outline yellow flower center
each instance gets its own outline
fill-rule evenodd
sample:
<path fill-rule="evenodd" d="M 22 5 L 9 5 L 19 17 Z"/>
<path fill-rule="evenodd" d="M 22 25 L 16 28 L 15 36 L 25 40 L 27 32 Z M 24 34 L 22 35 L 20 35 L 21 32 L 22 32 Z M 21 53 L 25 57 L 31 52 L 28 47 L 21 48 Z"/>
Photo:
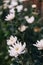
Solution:
<path fill-rule="evenodd" d="M 16 48 L 16 51 L 20 50 L 18 49 L 20 48 Z"/>
<path fill-rule="evenodd" d="M 13 40 L 14 39 L 10 40 L 13 41 Z"/>

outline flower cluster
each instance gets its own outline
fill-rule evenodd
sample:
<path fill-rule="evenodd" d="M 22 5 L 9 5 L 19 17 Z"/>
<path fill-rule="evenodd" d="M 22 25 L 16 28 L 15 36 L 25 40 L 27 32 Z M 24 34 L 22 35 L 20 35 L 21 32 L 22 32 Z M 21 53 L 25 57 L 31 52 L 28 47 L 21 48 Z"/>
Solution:
<path fill-rule="evenodd" d="M 9 40 L 7 40 L 7 44 L 9 47 L 8 51 L 10 56 L 13 57 L 17 57 L 21 54 L 23 54 L 26 52 L 25 48 L 26 50 L 25 46 L 26 48 L 26 43 L 24 42 L 23 46 L 22 43 L 18 41 L 16 35 L 15 37 L 11 36 Z"/>
<path fill-rule="evenodd" d="M 17 0 L 19 1 L 15 0 L 11 0 L 11 3 L 10 0 L 5 1 L 7 0 L 2 1 L 4 2 L 4 9 L 9 8 L 9 14 L 7 15 L 5 20 L 8 21 L 10 21 L 15 18 L 15 9 L 17 9 L 17 12 L 21 12 L 23 9 L 23 5 L 18 5 L 18 1 L 21 2 L 25 1 L 23 0 Z M 10 1 L 10 5 L 8 4 Z"/>

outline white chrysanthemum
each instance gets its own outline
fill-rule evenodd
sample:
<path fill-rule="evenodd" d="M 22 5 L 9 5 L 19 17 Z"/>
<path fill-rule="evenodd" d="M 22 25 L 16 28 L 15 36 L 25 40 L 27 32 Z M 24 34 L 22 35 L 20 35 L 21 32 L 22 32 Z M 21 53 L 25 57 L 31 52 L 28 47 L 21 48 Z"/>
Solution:
<path fill-rule="evenodd" d="M 10 35 L 10 39 L 7 40 L 7 45 L 12 45 L 16 43 L 17 39 L 16 35 L 15 37 L 11 36 Z"/>
<path fill-rule="evenodd" d="M 15 18 L 15 12 L 14 8 L 11 8 L 9 11 L 10 14 L 7 15 L 5 20 L 8 21 L 10 21 Z"/>
<path fill-rule="evenodd" d="M 18 41 L 15 45 L 12 46 L 14 47 L 9 46 L 10 50 L 8 50 L 9 54 L 9 55 L 13 57 L 13 56 L 16 57 L 20 55 L 21 54 L 25 53 L 26 49 L 25 51 L 26 44 L 25 42 L 22 46 L 22 43 Z"/>
<path fill-rule="evenodd" d="M 34 5 L 33 3 L 32 8 L 36 8 L 37 7 L 35 3 Z"/>
<path fill-rule="evenodd" d="M 5 21 L 10 21 L 14 19 L 15 15 L 13 14 L 8 14 L 6 17 Z"/>
<path fill-rule="evenodd" d="M 9 6 L 8 7 L 8 8 L 12 8 L 18 5 L 18 4 L 17 0 L 11 0 L 11 2 Z"/>
<path fill-rule="evenodd" d="M 38 48 L 38 50 L 43 50 L 43 39 L 41 39 L 41 40 L 36 42 L 36 44 L 32 44 Z"/>
<path fill-rule="evenodd" d="M 21 25 L 18 29 L 20 32 L 24 32 L 28 27 L 29 26 Z"/>
<path fill-rule="evenodd" d="M 19 5 L 16 7 L 17 11 L 17 12 L 21 12 L 23 9 L 23 5 Z"/>
<path fill-rule="evenodd" d="M 11 4 L 10 5 L 14 6 L 18 5 L 18 2 L 14 0 L 11 0 Z"/>
<path fill-rule="evenodd" d="M 25 18 L 28 24 L 29 23 L 33 23 L 35 19 L 34 16 L 31 16 L 30 18 L 27 16 L 25 16 Z"/>
<path fill-rule="evenodd" d="M 14 19 L 15 17 L 15 13 L 13 12 L 9 12 L 11 13 L 7 15 L 5 20 L 8 21 L 10 21 Z"/>

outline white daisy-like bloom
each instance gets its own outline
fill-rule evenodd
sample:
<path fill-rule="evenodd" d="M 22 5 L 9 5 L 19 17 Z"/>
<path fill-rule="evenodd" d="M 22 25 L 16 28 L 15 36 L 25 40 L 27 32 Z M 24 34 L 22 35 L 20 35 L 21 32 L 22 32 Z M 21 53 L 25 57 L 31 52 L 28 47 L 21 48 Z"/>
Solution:
<path fill-rule="evenodd" d="M 37 6 L 38 5 L 34 4 L 33 3 L 32 8 L 36 8 Z"/>
<path fill-rule="evenodd" d="M 9 12 L 10 14 L 7 15 L 5 20 L 8 21 L 10 21 L 14 19 L 15 17 L 15 12 L 14 7 L 10 9 Z"/>
<path fill-rule="evenodd" d="M 27 23 L 33 23 L 35 19 L 34 16 L 30 16 L 32 17 L 25 16 L 24 18 L 26 19 Z"/>
<path fill-rule="evenodd" d="M 11 4 L 9 5 L 16 6 L 18 5 L 18 2 L 15 0 L 11 0 Z"/>
<path fill-rule="evenodd" d="M 11 34 L 10 39 L 7 40 L 7 45 L 12 45 L 16 43 L 17 39 L 16 35 L 14 38 Z"/>
<path fill-rule="evenodd" d="M 14 19 L 15 17 L 15 12 L 14 8 L 10 9 L 9 12 L 10 14 L 7 15 L 5 20 L 8 21 L 10 21 Z"/>
<path fill-rule="evenodd" d="M 18 4 L 17 0 L 11 0 L 11 2 L 9 6 L 8 7 L 8 8 L 12 8 L 18 5 Z"/>
<path fill-rule="evenodd" d="M 21 54 L 24 54 L 26 52 L 25 47 L 26 47 L 26 43 L 24 42 L 23 46 L 22 43 L 18 41 L 17 42 L 17 43 L 11 47 L 12 46 L 9 46 L 9 50 L 8 51 L 10 56 L 13 57 L 17 57 Z"/>
<path fill-rule="evenodd" d="M 5 21 L 10 21 L 14 19 L 15 15 L 16 14 L 11 14 L 11 13 L 7 15 Z"/>
<path fill-rule="evenodd" d="M 18 27 L 18 29 L 20 32 L 24 32 L 28 27 L 29 26 L 21 25 L 22 26 Z"/>
<path fill-rule="evenodd" d="M 19 5 L 16 7 L 17 11 L 17 12 L 21 12 L 23 9 L 23 5 Z"/>
<path fill-rule="evenodd" d="M 41 40 L 36 42 L 36 44 L 32 44 L 38 48 L 38 50 L 43 50 L 43 39 L 41 39 Z"/>

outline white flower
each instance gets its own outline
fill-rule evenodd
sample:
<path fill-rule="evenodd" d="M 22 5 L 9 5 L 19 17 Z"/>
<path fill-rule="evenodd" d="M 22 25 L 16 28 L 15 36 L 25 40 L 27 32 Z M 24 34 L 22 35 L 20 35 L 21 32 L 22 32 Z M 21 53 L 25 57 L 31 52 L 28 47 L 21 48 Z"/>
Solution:
<path fill-rule="evenodd" d="M 14 7 L 13 5 L 8 5 L 9 10 L 10 9 Z"/>
<path fill-rule="evenodd" d="M 11 0 L 11 4 L 10 5 L 14 6 L 18 5 L 18 2 L 14 0 Z"/>
<path fill-rule="evenodd" d="M 16 35 L 15 37 L 11 36 L 10 35 L 10 39 L 7 40 L 7 45 L 12 45 L 16 43 L 17 39 Z"/>
<path fill-rule="evenodd" d="M 0 15 L 2 15 L 2 13 L 4 12 L 0 11 Z"/>
<path fill-rule="evenodd" d="M 10 0 L 3 0 L 3 4 L 4 2 L 3 7 L 5 10 L 8 6 L 8 2 L 9 4 Z"/>
<path fill-rule="evenodd" d="M 14 19 L 15 16 L 16 15 L 11 13 L 7 15 L 5 21 L 10 21 Z"/>
<path fill-rule="evenodd" d="M 7 9 L 8 5 L 9 4 L 4 3 L 6 4 L 3 4 L 3 8 L 6 9 Z"/>
<path fill-rule="evenodd" d="M 24 32 L 28 27 L 29 26 L 21 25 L 18 29 L 20 32 Z"/>
<path fill-rule="evenodd" d="M 20 54 L 24 54 L 26 52 L 25 47 L 26 47 L 26 43 L 25 42 L 22 46 L 21 42 L 17 41 L 18 42 L 14 45 L 12 46 L 14 47 L 9 46 L 9 50 L 10 49 L 9 51 L 8 49 L 9 55 L 13 57 L 13 56 L 16 57 L 20 55 Z"/>
<path fill-rule="evenodd" d="M 36 8 L 37 7 L 35 3 L 34 5 L 33 3 L 32 8 Z"/>
<path fill-rule="evenodd" d="M 36 44 L 32 44 L 38 48 L 38 50 L 43 50 L 43 39 L 41 39 L 41 40 L 36 42 Z"/>
<path fill-rule="evenodd" d="M 27 20 L 28 18 L 29 20 L 29 16 L 28 16 L 23 17 Z"/>
<path fill-rule="evenodd" d="M 29 23 L 33 23 L 35 18 L 33 17 L 35 16 L 31 16 L 30 18 L 27 16 L 25 16 L 25 18 L 28 24 Z"/>
<path fill-rule="evenodd" d="M 15 0 L 11 0 L 11 2 L 9 6 L 8 7 L 8 8 L 12 8 L 18 5 L 18 2 Z"/>
<path fill-rule="evenodd" d="M 7 3 L 6 4 L 10 2 L 10 0 L 3 0 L 3 3 Z"/>
<path fill-rule="evenodd" d="M 7 15 L 5 20 L 8 21 L 10 21 L 14 19 L 15 17 L 15 12 L 14 8 L 12 8 L 9 10 L 9 14 Z"/>
<path fill-rule="evenodd" d="M 9 13 L 15 13 L 15 12 L 14 8 L 13 8 L 9 10 Z"/>
<path fill-rule="evenodd" d="M 27 11 L 29 9 L 25 8 L 24 7 L 24 11 Z"/>
<path fill-rule="evenodd" d="M 17 12 L 21 12 L 23 9 L 23 5 L 19 5 L 16 7 L 17 11 Z"/>
<path fill-rule="evenodd" d="M 23 2 L 27 0 L 19 0 L 19 2 Z"/>

